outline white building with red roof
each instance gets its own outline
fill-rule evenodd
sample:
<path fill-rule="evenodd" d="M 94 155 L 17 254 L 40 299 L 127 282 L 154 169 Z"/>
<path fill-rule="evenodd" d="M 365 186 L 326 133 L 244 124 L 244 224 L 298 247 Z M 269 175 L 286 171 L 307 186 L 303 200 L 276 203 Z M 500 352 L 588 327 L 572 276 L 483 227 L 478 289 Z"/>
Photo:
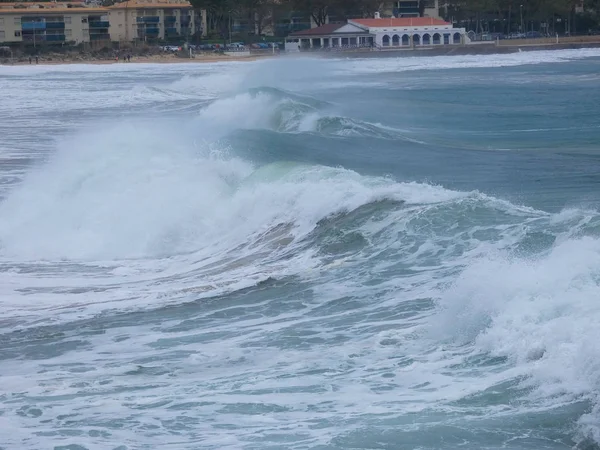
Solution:
<path fill-rule="evenodd" d="M 445 45 L 462 45 L 470 41 L 464 28 L 455 28 L 452 24 L 440 19 L 428 17 L 404 18 L 376 18 L 366 19 L 353 19 L 344 24 L 327 24 L 319 27 L 301 31 L 290 34 L 286 40 L 286 50 L 294 51 L 316 49 L 371 47 L 383 49 L 425 47 Z"/>

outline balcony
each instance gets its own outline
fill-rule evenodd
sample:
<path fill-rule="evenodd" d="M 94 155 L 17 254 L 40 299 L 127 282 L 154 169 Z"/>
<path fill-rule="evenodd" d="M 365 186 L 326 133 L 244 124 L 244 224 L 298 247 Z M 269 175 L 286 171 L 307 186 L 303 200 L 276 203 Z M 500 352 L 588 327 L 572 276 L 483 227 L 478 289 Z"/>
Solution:
<path fill-rule="evenodd" d="M 158 36 L 159 34 L 159 29 L 157 28 L 146 28 L 145 30 L 145 34 L 148 36 Z"/>
<path fill-rule="evenodd" d="M 46 28 L 46 22 L 23 22 L 22 25 L 22 30 L 45 30 Z"/>
<path fill-rule="evenodd" d="M 90 34 L 90 41 L 95 41 L 110 40 L 110 34 L 106 33 L 98 33 L 96 34 Z"/>
<path fill-rule="evenodd" d="M 158 16 L 144 16 L 142 17 L 137 17 L 137 22 L 140 23 L 154 23 L 158 24 L 160 21 L 160 17 Z"/>
<path fill-rule="evenodd" d="M 65 35 L 63 34 L 57 34 L 53 35 L 46 35 L 45 40 L 48 42 L 64 42 L 65 40 Z"/>
<path fill-rule="evenodd" d="M 172 36 L 178 34 L 178 32 L 177 28 L 171 27 L 165 29 L 165 33 L 170 36 Z"/>
<path fill-rule="evenodd" d="M 168 24 L 175 23 L 177 19 L 177 17 L 175 16 L 166 16 L 164 20 L 165 23 Z"/>
<path fill-rule="evenodd" d="M 89 28 L 109 28 L 109 21 L 92 21 L 90 22 L 89 23 Z"/>
<path fill-rule="evenodd" d="M 64 29 L 65 27 L 65 23 L 63 22 L 46 22 L 46 29 Z"/>

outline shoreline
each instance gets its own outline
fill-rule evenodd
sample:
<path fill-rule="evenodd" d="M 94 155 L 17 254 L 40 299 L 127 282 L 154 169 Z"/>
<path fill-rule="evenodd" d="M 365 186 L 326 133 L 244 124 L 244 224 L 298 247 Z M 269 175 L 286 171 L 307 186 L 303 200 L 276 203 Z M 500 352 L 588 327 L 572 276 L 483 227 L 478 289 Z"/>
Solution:
<path fill-rule="evenodd" d="M 93 65 L 117 65 L 140 64 L 179 64 L 202 63 L 239 62 L 250 62 L 271 57 L 274 55 L 224 56 L 205 55 L 207 56 L 197 55 L 193 58 L 178 57 L 174 55 L 162 55 L 132 56 L 131 61 L 127 62 L 121 59 L 117 60 L 113 58 L 95 58 L 91 56 L 72 56 L 61 54 L 53 54 L 51 55 L 40 55 L 38 64 L 36 64 L 34 56 L 30 64 L 28 57 L 21 57 L 18 59 L 7 62 L 0 61 L 0 66 L 36 66 L 88 64 Z"/>
<path fill-rule="evenodd" d="M 183 64 L 206 63 L 251 62 L 260 60 L 278 58 L 300 58 L 304 57 L 321 58 L 382 58 L 405 57 L 491 55 L 496 54 L 511 54 L 523 52 L 578 49 L 589 49 L 600 48 L 600 41 L 596 40 L 591 42 L 555 43 L 534 43 L 504 44 L 498 45 L 494 42 L 490 43 L 474 44 L 457 47 L 450 46 L 402 49 L 401 48 L 376 51 L 368 50 L 326 51 L 271 54 L 256 54 L 240 56 L 226 55 L 197 54 L 192 58 L 186 58 L 168 54 L 133 56 L 130 62 L 108 58 L 95 57 L 91 55 L 72 55 L 58 54 L 40 55 L 38 65 L 34 59 L 30 65 L 28 57 L 21 57 L 17 60 L 7 58 L 0 61 L 0 66 L 27 66 L 72 65 L 79 64 L 83 65 L 136 64 Z"/>

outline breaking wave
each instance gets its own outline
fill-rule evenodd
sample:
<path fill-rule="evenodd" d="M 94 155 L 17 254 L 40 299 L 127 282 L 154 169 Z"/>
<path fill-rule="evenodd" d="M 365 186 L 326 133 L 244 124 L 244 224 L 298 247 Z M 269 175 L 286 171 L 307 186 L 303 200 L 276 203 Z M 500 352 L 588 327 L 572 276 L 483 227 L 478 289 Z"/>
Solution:
<path fill-rule="evenodd" d="M 56 153 L 29 172 L 0 205 L 0 302 L 3 328 L 23 328 L 99 316 L 110 311 L 138 311 L 222 296 L 273 280 L 306 282 L 319 301 L 307 300 L 306 309 L 327 324 L 317 335 L 329 333 L 345 315 L 331 306 L 346 302 L 361 312 L 334 339 L 354 345 L 332 350 L 343 369 L 320 366 L 322 357 L 302 382 L 313 383 L 312 375 L 336 370 L 360 380 L 376 380 L 382 392 L 394 375 L 398 397 L 382 398 L 374 390 L 359 391 L 378 412 L 393 414 L 400 400 L 406 411 L 459 412 L 485 420 L 534 414 L 567 405 L 579 408 L 567 418 L 577 431 L 577 442 L 600 442 L 600 353 L 598 349 L 600 310 L 600 212 L 573 208 L 553 215 L 477 192 L 460 192 L 431 184 L 368 176 L 344 168 L 288 162 L 284 159 L 262 166 L 222 143 L 229 134 L 245 129 L 334 137 L 356 136 L 408 140 L 410 132 L 339 115 L 334 104 L 275 88 L 253 87 L 219 96 L 176 127 L 127 120 L 118 125 L 61 139 Z M 347 417 L 364 413 L 365 403 L 347 401 L 352 389 L 340 392 L 330 389 Z M 170 91 L 141 88 L 130 93 L 131 103 L 143 103 L 138 97 L 164 102 Z M 187 76 L 167 89 L 193 91 L 197 79 Z M 477 427 L 456 423 L 470 432 Z M 226 89 L 215 81 L 214 92 Z"/>

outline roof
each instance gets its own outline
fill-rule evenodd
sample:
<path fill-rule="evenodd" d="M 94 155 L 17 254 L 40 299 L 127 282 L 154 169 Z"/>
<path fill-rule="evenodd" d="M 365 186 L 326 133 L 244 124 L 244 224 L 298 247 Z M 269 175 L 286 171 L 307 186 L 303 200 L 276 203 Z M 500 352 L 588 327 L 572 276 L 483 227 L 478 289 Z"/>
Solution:
<path fill-rule="evenodd" d="M 177 8 L 191 8 L 191 4 L 187 1 L 183 0 L 131 0 L 115 4 L 107 8 L 112 9 L 139 9 L 148 8 L 152 9 Z"/>
<path fill-rule="evenodd" d="M 295 32 L 290 34 L 290 36 L 315 36 L 332 34 L 338 29 L 344 26 L 345 24 L 336 23 L 338 24 L 326 24 L 319 27 L 304 30 Z"/>
<path fill-rule="evenodd" d="M 48 9 L 67 8 L 68 6 L 73 7 L 82 8 L 87 6 L 82 2 L 62 2 L 58 3 L 52 2 L 16 2 L 10 3 L 2 2 L 0 5 L 0 10 L 6 10 L 39 9 Z"/>
<path fill-rule="evenodd" d="M 134 0 L 116 4 L 110 7 L 89 7 L 80 2 L 73 2 L 57 3 L 51 2 L 35 3 L 31 2 L 23 3 L 0 3 L 0 14 L 34 14 L 38 15 L 42 14 L 65 13 L 77 14 L 96 13 L 107 13 L 113 9 L 172 9 L 170 8 L 185 9 L 192 7 L 187 1 L 167 0 L 157 0 L 149 1 L 145 0 L 137 1 Z"/>
<path fill-rule="evenodd" d="M 84 6 L 84 1 L 74 0 L 69 0 L 71 1 L 66 1 L 58 3 L 52 2 L 0 2 L 0 9 L 8 8 L 9 9 L 23 9 L 20 7 L 28 7 L 41 5 L 48 8 L 59 5 L 64 6 L 62 5 L 73 4 L 79 6 Z"/>
<path fill-rule="evenodd" d="M 417 17 L 413 18 L 391 18 L 369 19 L 353 19 L 349 22 L 373 28 L 386 27 L 398 27 L 421 26 L 431 26 L 436 25 L 447 26 L 451 24 L 443 20 L 429 17 Z"/>
<path fill-rule="evenodd" d="M 11 9 L 0 7 L 0 14 L 4 15 L 8 14 L 27 15 L 48 15 L 60 13 L 78 14 L 101 13 L 106 13 L 109 11 L 105 8 L 99 7 L 91 7 L 75 6 L 68 8 L 63 5 L 55 7 L 50 7 L 38 8 L 34 7 Z"/>

